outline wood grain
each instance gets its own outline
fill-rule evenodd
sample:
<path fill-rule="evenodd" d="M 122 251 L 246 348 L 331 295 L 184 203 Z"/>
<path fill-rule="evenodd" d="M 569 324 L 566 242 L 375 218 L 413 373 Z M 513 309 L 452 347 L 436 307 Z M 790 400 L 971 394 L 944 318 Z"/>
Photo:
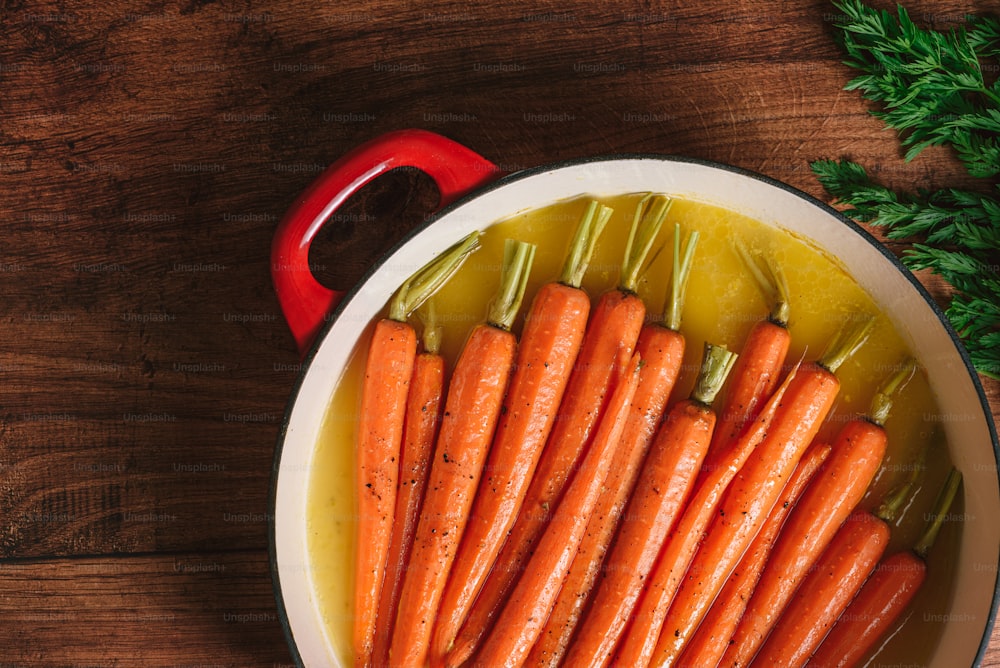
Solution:
<path fill-rule="evenodd" d="M 692 4 L 673 0 L 628 0 L 614 5 L 546 0 L 527 6 L 506 0 L 482 6 L 448 0 L 358 2 L 211 0 L 118 2 L 0 0 L 0 326 L 0 583 L 5 659 L 17 665 L 278 665 L 289 661 L 267 581 L 267 497 L 275 443 L 300 364 L 270 283 L 270 239 L 284 210 L 317 174 L 345 151 L 383 132 L 408 127 L 431 129 L 463 143 L 509 171 L 594 154 L 654 151 L 725 162 L 776 178 L 819 198 L 825 197 L 807 165 L 818 158 L 853 157 L 892 187 L 975 185 L 946 150 L 934 150 L 907 164 L 900 159 L 897 138 L 868 113 L 869 105 L 842 88 L 850 75 L 831 39 L 832 5 L 822 1 L 744 0 Z M 330 287 L 350 287 L 376 257 L 433 210 L 436 192 L 425 176 L 405 171 L 382 178 L 354 200 L 316 240 L 309 259 L 318 277 Z M 924 25 L 945 27 L 980 4 L 915 0 L 907 8 Z M 920 277 L 935 298 L 944 304 L 950 289 L 929 275 Z M 272 618 L 229 624 L 223 615 L 240 609 Z M 177 562 L 226 565 L 215 572 L 175 571 Z M 983 381 L 993 413 L 1000 407 L 999 384 Z M 1000 665 L 1000 636 L 995 635 L 984 665 Z"/>

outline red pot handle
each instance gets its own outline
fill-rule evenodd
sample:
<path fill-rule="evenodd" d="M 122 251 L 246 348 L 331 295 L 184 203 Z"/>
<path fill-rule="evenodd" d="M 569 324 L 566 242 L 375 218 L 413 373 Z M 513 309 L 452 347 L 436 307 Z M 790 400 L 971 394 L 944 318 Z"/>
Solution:
<path fill-rule="evenodd" d="M 440 194 L 438 206 L 443 207 L 469 192 L 497 178 L 501 172 L 497 166 L 464 146 L 435 133 L 410 128 L 384 134 L 357 147 L 329 166 L 295 201 L 279 223 L 272 243 L 271 258 L 272 279 L 281 308 L 302 355 L 309 349 L 325 317 L 341 300 L 344 292 L 327 289 L 316 280 L 309 267 L 309 248 L 317 233 L 343 203 L 365 185 L 386 172 L 399 167 L 415 167 L 427 173 L 435 182 Z"/>

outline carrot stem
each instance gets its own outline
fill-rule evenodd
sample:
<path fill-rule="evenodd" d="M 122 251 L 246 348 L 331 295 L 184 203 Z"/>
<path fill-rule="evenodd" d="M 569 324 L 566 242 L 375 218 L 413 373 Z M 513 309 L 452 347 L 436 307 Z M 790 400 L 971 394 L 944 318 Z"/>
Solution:
<path fill-rule="evenodd" d="M 475 231 L 463 238 L 406 280 L 397 291 L 390 302 L 388 318 L 403 322 L 446 282 L 461 265 L 468 256 L 479 247 L 479 232 Z"/>
<path fill-rule="evenodd" d="M 696 384 L 691 394 L 692 399 L 707 406 L 712 404 L 723 385 L 737 359 L 738 355 L 722 346 L 706 342 L 702 364 Z"/>
<path fill-rule="evenodd" d="M 535 253 L 536 245 L 507 238 L 505 245 L 500 287 L 496 298 L 491 304 L 487 318 L 489 324 L 506 331 L 510 330 L 521 306 Z"/>
<path fill-rule="evenodd" d="M 619 284 L 621 290 L 632 293 L 636 292 L 639 278 L 644 268 L 652 246 L 673 204 L 672 199 L 664 195 L 647 194 L 640 201 L 635 211 L 627 243 Z"/>
<path fill-rule="evenodd" d="M 836 373 L 840 366 L 856 352 L 868 340 L 874 325 L 874 316 L 866 315 L 857 320 L 852 327 L 844 327 L 839 331 L 837 336 L 832 339 L 823 355 L 817 363 L 832 373 Z"/>
<path fill-rule="evenodd" d="M 742 243 L 736 243 L 735 249 L 761 292 L 772 306 L 768 317 L 769 321 L 787 328 L 790 308 L 789 301 L 789 291 L 785 277 L 778 266 L 758 252 L 751 253 Z"/>
<path fill-rule="evenodd" d="M 925 560 L 942 526 L 949 509 L 955 498 L 962 480 L 962 475 L 957 469 L 951 468 L 944 485 L 940 491 L 931 512 L 931 517 L 926 528 L 912 548 L 915 553 Z"/>
<path fill-rule="evenodd" d="M 664 322 L 667 327 L 676 331 L 680 329 L 681 317 L 686 291 L 686 286 L 692 264 L 692 260 L 699 236 L 699 232 L 695 230 L 690 233 L 682 251 L 680 225 L 675 223 L 673 246 L 673 260 L 672 275 L 670 285 L 670 298 L 666 306 L 664 316 Z"/>
<path fill-rule="evenodd" d="M 888 524 L 894 524 L 901 514 L 903 509 L 907 502 L 912 500 L 912 494 L 922 477 L 925 468 L 926 454 L 926 449 L 921 449 L 916 462 L 909 468 L 909 474 L 906 479 L 887 493 L 873 513 Z"/>
<path fill-rule="evenodd" d="M 434 300 L 430 299 L 426 303 L 424 314 L 421 318 L 423 329 L 422 341 L 424 352 L 435 355 L 439 354 L 442 335 L 442 327 L 438 324 Z"/>
<path fill-rule="evenodd" d="M 895 395 L 904 388 L 916 371 L 916 362 L 911 358 L 903 363 L 897 373 L 890 377 L 882 387 L 878 389 L 872 400 L 868 418 L 877 425 L 883 426 L 891 410 Z"/>
<path fill-rule="evenodd" d="M 592 257 L 596 242 L 611 216 L 614 210 L 593 199 L 589 204 L 573 238 L 559 281 L 573 287 L 580 287 L 587 268 Z"/>

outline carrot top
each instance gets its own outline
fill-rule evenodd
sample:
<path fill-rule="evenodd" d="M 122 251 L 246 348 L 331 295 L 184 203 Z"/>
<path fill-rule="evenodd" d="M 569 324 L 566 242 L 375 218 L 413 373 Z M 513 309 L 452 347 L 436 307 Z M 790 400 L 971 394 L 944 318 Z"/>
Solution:
<path fill-rule="evenodd" d="M 682 251 L 680 224 L 675 224 L 673 244 L 673 261 L 670 285 L 670 291 L 662 318 L 662 324 L 672 330 L 676 331 L 680 329 L 681 318 L 687 281 L 690 273 L 692 259 L 699 237 L 699 233 L 696 229 L 690 233 Z"/>
<path fill-rule="evenodd" d="M 613 209 L 596 201 L 592 200 L 579 224 L 570 246 L 559 280 L 560 282 L 573 287 L 579 288 L 592 256 L 598 238 L 613 213 Z"/>
<path fill-rule="evenodd" d="M 405 281 L 396 292 L 390 303 L 388 318 L 402 323 L 448 280 L 470 254 L 479 247 L 479 231 L 469 234 L 428 263 Z"/>
<path fill-rule="evenodd" d="M 820 359 L 818 364 L 833 373 L 866 342 L 874 325 L 874 317 L 870 315 L 864 315 L 851 322 L 849 326 L 843 327 L 831 341 Z"/>
<path fill-rule="evenodd" d="M 901 390 L 913 376 L 916 369 L 916 362 L 911 358 L 905 361 L 899 368 L 874 395 L 868 417 L 871 421 L 880 426 L 884 425 L 893 404 L 895 394 Z"/>
<path fill-rule="evenodd" d="M 424 352 L 432 354 L 439 354 L 442 333 L 442 329 L 437 320 L 436 314 L 436 310 L 433 299 L 429 299 L 426 303 L 426 308 L 420 318 L 423 326 L 422 343 Z"/>
<path fill-rule="evenodd" d="M 872 513 L 889 524 L 893 524 L 900 516 L 907 502 L 918 485 L 923 476 L 926 460 L 926 447 L 919 452 L 915 462 L 908 467 L 908 474 L 905 479 L 886 493 L 878 506 Z"/>
<path fill-rule="evenodd" d="M 671 197 L 649 193 L 642 198 L 636 208 L 626 247 L 619 284 L 621 291 L 636 293 L 639 277 L 646 264 L 649 253 L 673 203 Z"/>
<path fill-rule="evenodd" d="M 704 354 L 700 371 L 694 388 L 690 395 L 692 399 L 706 406 L 710 406 L 721 389 L 738 356 L 724 347 L 710 343 L 705 343 Z"/>
<path fill-rule="evenodd" d="M 940 492 L 929 515 L 930 519 L 924 531 L 913 547 L 913 552 L 923 559 L 925 559 L 936 538 L 947 515 L 949 509 L 957 494 L 958 489 L 962 479 L 962 474 L 956 469 L 952 467 Z"/>
<path fill-rule="evenodd" d="M 790 308 L 789 303 L 789 290 L 784 274 L 776 264 L 769 258 L 764 257 L 759 251 L 751 253 L 743 244 L 737 243 L 735 248 L 761 292 L 772 306 L 767 319 L 780 326 L 787 328 Z"/>
<path fill-rule="evenodd" d="M 522 303 L 536 248 L 534 244 L 510 239 L 506 239 L 500 278 L 500 287 L 496 297 L 491 304 L 487 317 L 487 323 L 504 330 L 510 330 Z"/>

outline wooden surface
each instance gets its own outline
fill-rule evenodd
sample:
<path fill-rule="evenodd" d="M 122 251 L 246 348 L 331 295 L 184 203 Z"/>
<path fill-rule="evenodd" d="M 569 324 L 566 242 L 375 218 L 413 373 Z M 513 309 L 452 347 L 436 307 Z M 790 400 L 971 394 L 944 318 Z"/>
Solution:
<path fill-rule="evenodd" d="M 807 163 L 818 158 L 853 157 L 898 187 L 962 185 L 962 170 L 945 151 L 930 151 L 908 165 L 900 160 L 897 141 L 843 85 L 849 76 L 831 40 L 832 6 L 820 1 L 744 0 L 701 3 L 640 1 L 511 3 L 302 1 L 28 2 L 0 0 L 0 325 L 0 664 L 23 666 L 278 666 L 290 663 L 274 604 L 267 564 L 267 494 L 277 433 L 298 369 L 298 356 L 272 290 L 269 271 L 270 238 L 283 211 L 323 167 L 357 144 L 386 131 L 416 126 L 446 134 L 510 170 L 597 153 L 649 151 L 705 158 L 757 170 L 822 198 Z M 350 286 L 373 256 L 431 210 L 434 193 L 425 177 L 397 173 L 367 190 L 312 249 L 316 273 L 331 287 Z M 980 4 L 915 0 L 907 4 L 918 21 L 940 27 Z M 996 635 L 984 665 L 1000 665 L 1000 635 Z M 997 383 L 985 384 L 995 415 L 1000 405 Z M 923 276 L 934 295 L 943 298 L 948 288 Z"/>

